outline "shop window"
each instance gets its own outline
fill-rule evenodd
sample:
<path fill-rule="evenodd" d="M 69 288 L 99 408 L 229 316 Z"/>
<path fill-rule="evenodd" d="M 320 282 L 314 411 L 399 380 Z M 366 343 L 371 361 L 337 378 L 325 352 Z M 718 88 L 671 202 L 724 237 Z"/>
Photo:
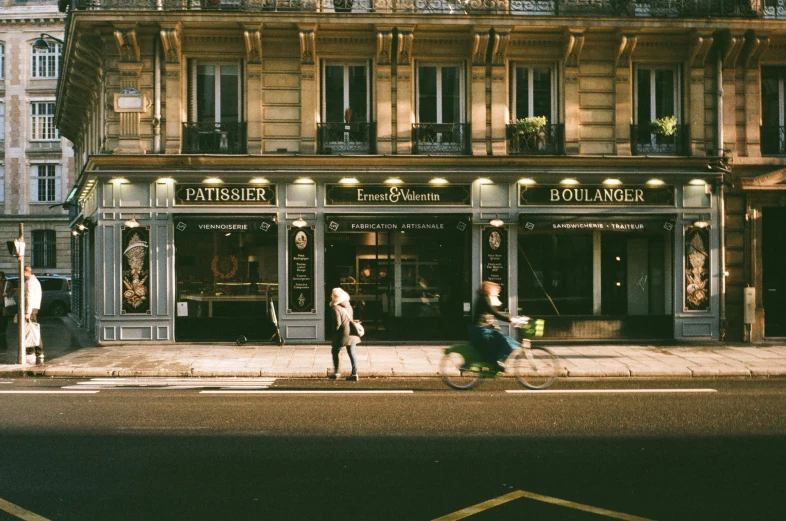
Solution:
<path fill-rule="evenodd" d="M 563 125 L 557 124 L 555 116 L 557 112 L 556 105 L 557 100 L 555 74 L 556 68 L 545 66 L 533 66 L 513 65 L 511 72 L 511 123 L 508 128 L 509 153 L 544 153 L 555 154 L 562 153 Z"/>
<path fill-rule="evenodd" d="M 271 307 L 278 308 L 278 242 L 275 224 L 250 217 L 226 218 L 175 218 L 175 265 L 177 285 L 177 302 L 175 336 L 178 341 L 199 340 L 234 341 L 243 336 L 252 341 L 270 340 L 275 330 L 271 317 Z"/>
<path fill-rule="evenodd" d="M 241 64 L 198 63 L 191 60 L 189 79 L 190 83 L 189 122 L 185 124 L 184 140 L 184 151 L 190 153 L 244 153 L 246 148 L 246 128 L 242 117 Z"/>
<path fill-rule="evenodd" d="M 36 141 L 54 141 L 59 139 L 59 132 L 55 126 L 55 101 L 46 101 L 42 102 L 31 102 L 31 140 Z"/>
<path fill-rule="evenodd" d="M 678 155 L 686 153 L 687 135 L 687 126 L 681 124 L 680 88 L 680 72 L 678 67 L 653 67 L 637 66 L 635 76 L 635 101 L 634 122 L 631 135 L 634 154 L 655 154 Z"/>
<path fill-rule="evenodd" d="M 59 76 L 60 60 L 62 48 L 61 44 L 53 42 L 48 42 L 49 48 L 41 50 L 31 47 L 32 51 L 32 78 L 37 79 L 55 79 Z"/>
<path fill-rule="evenodd" d="M 417 69 L 417 122 L 414 127 L 413 144 L 415 153 L 441 152 L 456 153 L 466 153 L 468 144 L 468 127 L 465 123 L 464 90 L 463 69 L 459 66 L 420 65 Z"/>
<path fill-rule="evenodd" d="M 32 230 L 32 237 L 31 265 L 33 269 L 43 269 L 56 268 L 56 232 L 53 230 Z"/>
<path fill-rule="evenodd" d="M 40 202 L 50 203 L 55 202 L 60 202 L 60 166 L 55 164 L 38 164 L 31 167 L 32 172 L 31 179 L 31 202 L 35 203 Z"/>
<path fill-rule="evenodd" d="M 761 148 L 762 154 L 769 155 L 786 155 L 786 68 L 763 68 L 761 73 L 762 105 Z"/>
<path fill-rule="evenodd" d="M 318 126 L 318 153 L 353 152 L 370 152 L 373 140 L 373 127 L 371 123 L 370 88 L 368 68 L 365 64 L 341 64 L 323 63 L 321 98 L 321 122 Z"/>

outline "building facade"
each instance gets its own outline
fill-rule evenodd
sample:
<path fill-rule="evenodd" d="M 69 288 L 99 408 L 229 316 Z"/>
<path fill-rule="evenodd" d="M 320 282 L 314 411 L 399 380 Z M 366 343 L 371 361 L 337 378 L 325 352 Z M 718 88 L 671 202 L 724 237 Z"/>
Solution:
<path fill-rule="evenodd" d="M 136 2 L 61 0 L 66 16 L 65 58 L 57 108 L 57 125 L 75 144 L 79 186 L 73 194 L 75 313 L 102 343 L 270 340 L 278 326 L 288 343 L 323 341 L 329 335 L 328 302 L 331 287 L 345 287 L 371 342 L 464 339 L 474 291 L 483 279 L 500 282 L 508 311 L 546 318 L 546 336 L 555 339 L 721 339 L 728 329 L 729 281 L 736 283 L 736 259 L 726 247 L 736 227 L 723 205 L 736 196 L 734 178 L 742 157 L 757 168 L 777 169 L 783 158 L 754 154 L 764 127 L 753 124 L 762 114 L 762 84 L 747 76 L 768 77 L 783 53 L 766 53 L 786 39 L 786 19 L 781 6 L 682 2 L 583 3 L 579 2 L 352 2 L 272 0 L 214 1 L 173 0 Z"/>
<path fill-rule="evenodd" d="M 26 248 L 26 264 L 30 264 L 36 273 L 71 274 L 71 236 L 68 213 L 61 205 L 74 184 L 73 151 L 68 140 L 60 136 L 55 124 L 56 87 L 60 71 L 62 46 L 54 40 L 49 39 L 50 47 L 46 50 L 34 50 L 33 43 L 43 32 L 62 39 L 64 27 L 64 15 L 60 12 L 56 1 L 36 2 L 3 0 L 0 4 L 0 207 L 0 238 L 4 241 L 16 239 L 19 234 L 19 223 L 23 223 Z M 4 251 L 0 259 L 0 269 L 11 275 L 18 274 L 18 262 Z"/>

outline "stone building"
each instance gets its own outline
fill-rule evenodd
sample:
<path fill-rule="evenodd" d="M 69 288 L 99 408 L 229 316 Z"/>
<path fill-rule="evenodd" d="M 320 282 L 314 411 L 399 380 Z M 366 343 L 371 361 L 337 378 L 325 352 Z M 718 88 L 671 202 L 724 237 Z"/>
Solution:
<path fill-rule="evenodd" d="M 65 16 L 58 10 L 57 1 L 21 1 L 1 0 L 0 5 L 0 209 L 0 241 L 18 238 L 19 222 L 24 224 L 27 263 L 32 265 L 35 273 L 71 274 L 71 236 L 68 212 L 61 206 L 74 183 L 73 151 L 68 140 L 60 136 L 55 126 L 55 106 L 57 81 L 60 71 L 62 45 L 49 38 L 50 48 L 45 50 L 34 50 L 33 44 L 43 32 L 62 40 Z M 0 258 L 0 269 L 11 275 L 18 275 L 18 263 L 3 248 Z"/>
<path fill-rule="evenodd" d="M 270 340 L 277 324 L 288 343 L 323 341 L 330 334 L 330 289 L 346 288 L 372 342 L 464 339 L 475 290 L 483 279 L 503 285 L 502 304 L 511 312 L 546 318 L 545 336 L 554 339 L 715 340 L 741 332 L 743 269 L 745 187 L 775 179 L 786 155 L 763 136 L 771 103 L 771 77 L 782 93 L 786 18 L 781 0 L 752 3 L 717 0 L 555 1 L 356 0 L 60 0 L 66 16 L 65 54 L 56 117 L 61 134 L 75 142 L 78 181 L 74 252 L 75 312 L 101 343 Z"/>

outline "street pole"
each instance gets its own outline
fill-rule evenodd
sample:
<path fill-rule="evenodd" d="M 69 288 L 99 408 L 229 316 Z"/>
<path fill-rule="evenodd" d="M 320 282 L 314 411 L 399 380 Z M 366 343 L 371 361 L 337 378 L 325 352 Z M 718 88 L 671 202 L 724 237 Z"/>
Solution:
<path fill-rule="evenodd" d="M 26 363 L 26 349 L 24 345 L 24 325 L 25 295 L 24 288 L 25 284 L 24 279 L 24 254 L 21 250 L 18 255 L 19 269 L 18 311 L 17 315 L 19 348 L 18 355 L 18 363 L 24 366 Z M 24 243 L 24 226 L 21 222 L 19 225 L 19 235 L 18 242 Z"/>

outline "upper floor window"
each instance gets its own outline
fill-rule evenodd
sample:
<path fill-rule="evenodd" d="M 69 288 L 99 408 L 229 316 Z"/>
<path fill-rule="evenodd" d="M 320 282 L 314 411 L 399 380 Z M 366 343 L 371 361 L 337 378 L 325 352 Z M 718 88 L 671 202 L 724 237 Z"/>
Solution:
<path fill-rule="evenodd" d="M 59 139 L 59 133 L 55 126 L 55 102 L 31 102 L 31 140 L 38 141 L 50 141 Z"/>
<path fill-rule="evenodd" d="M 241 93 L 240 70 L 239 64 L 197 64 L 192 69 L 192 82 L 196 90 L 192 99 L 192 112 L 195 116 L 195 122 L 202 123 L 238 123 L 241 119 Z"/>
<path fill-rule="evenodd" d="M 56 268 L 56 232 L 53 230 L 32 230 L 32 237 L 31 265 L 33 269 L 52 268 Z"/>
<path fill-rule="evenodd" d="M 418 102 L 417 111 L 418 123 L 462 123 L 464 119 L 462 68 L 457 66 L 420 65 L 417 70 L 417 98 Z"/>
<path fill-rule="evenodd" d="M 4 78 L 5 63 L 4 58 L 5 58 L 4 53 L 4 44 L 0 42 L 0 79 Z"/>
<path fill-rule="evenodd" d="M 31 47 L 32 51 L 32 78 L 45 79 L 57 78 L 59 74 L 60 60 L 62 47 L 60 43 L 49 42 L 49 47 L 45 50 L 39 50 Z"/>
<path fill-rule="evenodd" d="M 4 165 L 0 163 L 0 203 L 4 202 L 5 180 L 5 176 Z"/>
<path fill-rule="evenodd" d="M 322 107 L 322 118 L 324 122 L 339 122 L 370 121 L 369 86 L 369 76 L 367 67 L 361 64 L 343 65 L 325 64 L 323 72 Z"/>
<path fill-rule="evenodd" d="M 637 65 L 635 69 L 634 101 L 635 109 L 631 136 L 632 152 L 636 154 L 650 154 L 683 155 L 688 152 L 688 138 L 687 127 L 681 122 L 681 80 L 679 67 L 649 67 Z"/>
<path fill-rule="evenodd" d="M 531 67 L 518 65 L 513 67 L 513 72 L 512 76 L 513 84 L 511 91 L 512 98 L 511 103 L 513 121 L 530 117 L 546 117 L 548 125 L 555 122 L 553 116 L 556 112 L 554 105 L 557 99 L 554 91 L 553 68 L 541 66 Z"/>
<path fill-rule="evenodd" d="M 60 202 L 60 166 L 56 164 L 36 164 L 31 166 L 31 202 L 45 202 L 47 203 Z"/>
<path fill-rule="evenodd" d="M 771 68 L 763 67 L 761 73 L 762 118 L 761 137 L 761 146 L 762 154 L 777 155 L 786 154 L 786 68 Z"/>
<path fill-rule="evenodd" d="M 5 123 L 5 106 L 4 102 L 0 101 L 0 142 L 4 141 Z"/>

